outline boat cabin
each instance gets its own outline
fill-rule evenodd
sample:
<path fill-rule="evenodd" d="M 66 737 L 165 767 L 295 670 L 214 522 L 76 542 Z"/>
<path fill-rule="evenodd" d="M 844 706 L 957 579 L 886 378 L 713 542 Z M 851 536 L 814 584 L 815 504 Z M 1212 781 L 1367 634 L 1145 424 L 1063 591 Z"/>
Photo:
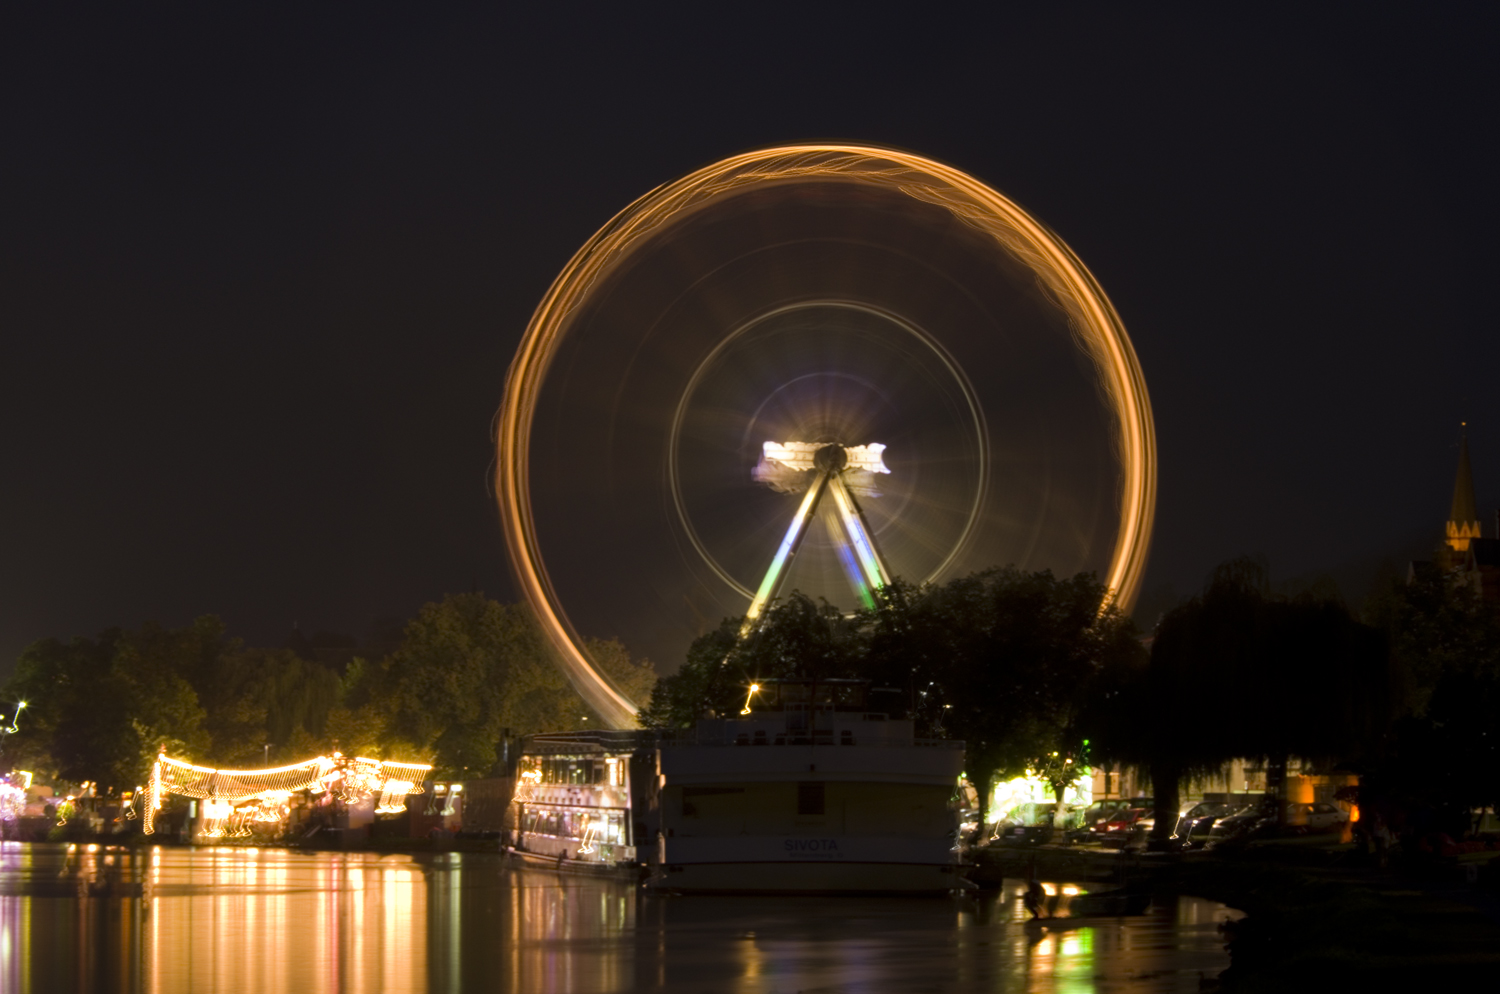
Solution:
<path fill-rule="evenodd" d="M 655 734 L 643 731 L 580 730 L 575 732 L 540 734 L 525 740 L 518 762 L 515 791 L 507 824 L 511 845 L 518 854 L 564 863 L 575 861 L 609 867 L 637 863 L 639 839 L 654 841 Z"/>
<path fill-rule="evenodd" d="M 964 762 L 963 742 L 915 738 L 913 723 L 870 708 L 871 688 L 865 680 L 775 680 L 754 686 L 739 717 L 701 719 L 693 731 L 661 742 L 657 751 L 661 818 L 657 874 L 651 885 L 665 890 L 739 892 L 938 892 L 962 888 L 956 836 L 959 804 L 957 789 Z"/>

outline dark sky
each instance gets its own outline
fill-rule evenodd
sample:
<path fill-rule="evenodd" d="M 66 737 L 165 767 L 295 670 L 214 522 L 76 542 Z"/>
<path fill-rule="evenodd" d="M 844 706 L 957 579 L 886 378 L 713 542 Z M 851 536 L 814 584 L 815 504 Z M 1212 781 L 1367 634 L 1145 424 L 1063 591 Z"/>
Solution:
<path fill-rule="evenodd" d="M 1500 331 L 1492 312 L 1499 266 L 1496 7 L 1345 5 L 1276 16 L 1248 6 L 1151 13 L 1048 4 L 971 17 L 963 7 L 731 7 L 724 16 L 625 5 L 570 5 L 539 15 L 342 6 L 314 13 L 203 5 L 110 12 L 35 3 L 0 14 L 0 673 L 30 640 L 216 613 L 251 643 L 279 643 L 293 625 L 366 635 L 377 616 L 407 617 L 424 601 L 473 586 L 509 598 L 510 582 L 488 487 L 490 426 L 509 359 L 534 305 L 569 255 L 612 214 L 653 186 L 738 150 L 798 140 L 844 139 L 905 147 L 970 171 L 1017 200 L 1063 235 L 1098 276 L 1130 328 L 1153 398 L 1160 453 L 1160 501 L 1147 585 L 1195 589 L 1213 563 L 1242 552 L 1267 556 L 1277 577 L 1356 567 L 1428 548 L 1447 514 L 1460 416 L 1468 415 L 1481 510 L 1500 506 Z"/>

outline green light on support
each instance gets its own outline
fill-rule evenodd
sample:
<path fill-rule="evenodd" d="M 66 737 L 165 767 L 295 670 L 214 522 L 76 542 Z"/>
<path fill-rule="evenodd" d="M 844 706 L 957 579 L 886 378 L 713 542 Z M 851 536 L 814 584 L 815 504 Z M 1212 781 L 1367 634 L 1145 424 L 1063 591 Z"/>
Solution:
<path fill-rule="evenodd" d="M 789 562 L 800 544 L 819 499 L 828 483 L 830 474 L 824 471 L 809 488 L 748 610 L 740 632 L 740 638 L 745 638 L 753 629 L 761 613 L 772 599 L 784 575 Z"/>
<path fill-rule="evenodd" d="M 879 589 L 889 585 L 888 572 L 881 561 L 856 502 L 839 477 L 834 477 L 830 482 L 830 490 L 849 541 L 853 548 L 869 587 Z"/>
<path fill-rule="evenodd" d="M 848 543 L 840 542 L 835 545 L 835 550 L 846 575 L 860 602 L 866 610 L 873 610 L 875 606 L 875 599 L 869 585 L 865 579 L 864 572 L 857 561 Z M 833 521 L 835 528 L 841 524 L 838 517 L 834 516 Z"/>

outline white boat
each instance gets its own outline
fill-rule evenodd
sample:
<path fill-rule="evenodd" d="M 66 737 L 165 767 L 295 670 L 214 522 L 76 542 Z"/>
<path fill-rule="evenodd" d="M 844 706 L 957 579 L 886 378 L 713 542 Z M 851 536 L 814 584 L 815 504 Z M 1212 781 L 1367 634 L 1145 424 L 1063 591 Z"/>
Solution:
<path fill-rule="evenodd" d="M 867 682 L 847 680 L 785 680 L 761 684 L 742 718 L 701 720 L 692 734 L 658 743 L 660 826 L 656 871 L 647 886 L 668 892 L 889 893 L 943 893 L 973 887 L 962 876 L 957 845 L 959 781 L 964 763 L 963 742 L 915 738 L 912 722 L 866 710 Z"/>
<path fill-rule="evenodd" d="M 655 793 L 655 736 L 651 732 L 587 730 L 530 736 L 518 761 L 515 791 L 507 821 L 508 840 L 504 848 L 518 864 L 575 872 L 639 871 L 638 835 L 654 841 L 654 832 L 639 821 L 639 813 L 651 807 L 649 797 Z"/>

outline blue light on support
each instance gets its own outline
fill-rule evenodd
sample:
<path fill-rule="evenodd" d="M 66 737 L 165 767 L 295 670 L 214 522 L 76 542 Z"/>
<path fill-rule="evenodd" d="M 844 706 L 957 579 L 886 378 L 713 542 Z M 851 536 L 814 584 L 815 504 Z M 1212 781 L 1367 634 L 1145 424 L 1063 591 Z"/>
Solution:
<path fill-rule="evenodd" d="M 831 482 L 831 490 L 847 534 L 859 560 L 870 587 L 879 589 L 888 585 L 889 577 L 877 553 L 862 516 L 853 498 L 840 478 L 836 477 Z"/>
<path fill-rule="evenodd" d="M 835 550 L 845 574 L 863 606 L 867 609 L 874 609 L 875 601 L 861 566 L 851 549 L 852 542 L 844 541 L 835 543 Z M 830 514 L 825 517 L 831 530 L 837 529 L 847 531 L 847 527 L 843 523 L 841 514 Z"/>

